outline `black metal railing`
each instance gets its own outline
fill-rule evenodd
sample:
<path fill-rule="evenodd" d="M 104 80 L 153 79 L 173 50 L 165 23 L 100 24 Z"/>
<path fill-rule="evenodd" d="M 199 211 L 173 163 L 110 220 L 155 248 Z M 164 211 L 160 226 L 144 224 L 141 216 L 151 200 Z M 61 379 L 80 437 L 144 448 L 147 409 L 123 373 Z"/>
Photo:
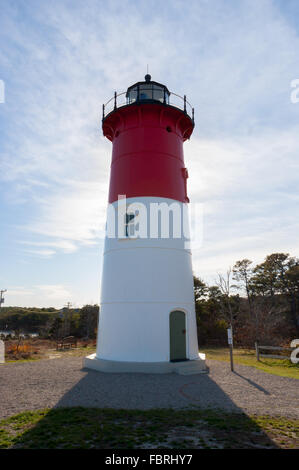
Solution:
<path fill-rule="evenodd" d="M 124 106 L 146 102 L 159 102 L 167 106 L 171 106 L 179 109 L 191 118 L 191 119 L 194 124 L 194 109 L 191 104 L 187 101 L 186 96 L 187 95 L 181 96 L 172 92 L 168 92 L 160 88 L 153 89 L 152 95 L 148 97 L 144 93 L 142 98 L 139 90 L 145 90 L 146 83 L 141 85 L 136 85 L 136 89 L 130 90 L 130 92 L 123 92 L 118 95 L 116 91 L 112 98 L 107 103 L 102 105 L 102 120 L 104 120 L 110 113 L 119 108 Z"/>

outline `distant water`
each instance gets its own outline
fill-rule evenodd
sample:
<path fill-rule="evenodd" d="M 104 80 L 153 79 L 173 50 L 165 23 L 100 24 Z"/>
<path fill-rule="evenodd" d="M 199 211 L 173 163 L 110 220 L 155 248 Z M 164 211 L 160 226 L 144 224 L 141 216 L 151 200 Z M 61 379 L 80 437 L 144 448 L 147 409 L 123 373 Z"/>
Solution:
<path fill-rule="evenodd" d="M 9 335 L 14 336 L 15 336 L 15 332 L 14 331 L 10 331 L 6 330 L 4 331 L 0 330 L 0 334 L 1 336 L 5 336 L 5 337 Z"/>
<path fill-rule="evenodd" d="M 6 336 L 4 337 L 11 335 L 9 336 L 14 337 L 16 336 L 14 331 L 6 330 L 0 330 L 0 336 Z M 22 337 L 26 337 L 28 336 L 32 338 L 40 336 L 39 335 L 39 333 L 21 333 L 20 336 Z"/>

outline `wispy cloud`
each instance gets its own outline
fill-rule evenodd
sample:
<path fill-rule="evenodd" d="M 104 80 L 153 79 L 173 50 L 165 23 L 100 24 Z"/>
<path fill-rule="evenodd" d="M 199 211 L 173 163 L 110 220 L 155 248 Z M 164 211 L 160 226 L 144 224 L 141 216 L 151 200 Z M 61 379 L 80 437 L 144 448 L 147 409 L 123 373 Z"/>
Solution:
<path fill-rule="evenodd" d="M 9 295 L 16 297 L 21 296 L 30 296 L 34 295 L 34 290 L 25 288 L 26 287 L 18 286 L 11 286 L 9 290 Z"/>
<path fill-rule="evenodd" d="M 72 297 L 70 292 L 65 286 L 61 285 L 57 284 L 59 285 L 39 285 L 35 287 L 40 290 L 42 293 L 44 295 L 50 299 L 63 299 Z"/>
<path fill-rule="evenodd" d="M 0 36 L 1 44 L 0 61 L 6 86 L 6 103 L 0 105 L 1 173 L 3 204 L 11 211 L 22 206 L 16 217 L 8 218 L 7 229 L 32 259 L 39 257 L 50 263 L 57 253 L 72 254 L 98 243 L 103 234 L 107 200 L 111 144 L 101 136 L 101 103 L 111 97 L 114 90 L 122 91 L 143 77 L 148 62 L 153 79 L 166 83 L 170 89 L 181 94 L 186 93 L 196 110 L 196 127 L 191 141 L 185 144 L 186 164 L 189 170 L 189 196 L 193 203 L 204 203 L 204 241 L 200 252 L 194 253 L 194 267 L 197 274 L 209 276 L 212 270 L 223 270 L 236 258 L 244 256 L 262 257 L 272 250 L 299 250 L 296 239 L 298 192 L 298 127 L 299 107 L 290 103 L 290 81 L 298 76 L 297 60 L 299 45 L 298 33 L 274 0 L 243 0 L 237 3 L 171 0 L 158 4 L 152 0 L 138 2 L 114 0 L 110 2 L 91 0 L 84 2 L 30 0 L 19 4 L 7 3 L 2 6 Z"/>
<path fill-rule="evenodd" d="M 43 242 L 25 241 L 19 242 L 25 245 L 28 245 L 36 247 L 52 247 L 65 253 L 71 253 L 75 252 L 77 248 L 75 244 L 69 241 L 65 240 L 57 240 L 59 241 L 51 242 L 53 241 Z M 52 252 L 50 253 L 56 253 L 54 252 L 56 251 Z"/>
<path fill-rule="evenodd" d="M 29 288 L 22 286 L 9 286 L 6 295 L 6 300 L 9 305 L 16 305 L 21 304 L 28 307 L 33 306 L 38 306 L 45 307 L 50 306 L 61 307 L 73 297 L 73 292 L 67 287 L 61 284 L 43 284 L 39 285 L 34 285 Z"/>
<path fill-rule="evenodd" d="M 25 253 L 30 253 L 28 254 L 39 256 L 44 258 L 48 258 L 55 254 L 56 252 L 53 250 L 45 249 L 41 249 L 43 250 L 25 250 Z"/>

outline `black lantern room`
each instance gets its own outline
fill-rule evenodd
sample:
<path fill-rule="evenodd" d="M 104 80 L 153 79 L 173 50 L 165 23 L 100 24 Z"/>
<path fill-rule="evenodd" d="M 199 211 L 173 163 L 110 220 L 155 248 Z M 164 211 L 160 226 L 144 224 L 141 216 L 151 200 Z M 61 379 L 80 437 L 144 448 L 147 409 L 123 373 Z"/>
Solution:
<path fill-rule="evenodd" d="M 126 94 L 127 104 L 131 104 L 135 102 L 153 102 L 157 101 L 165 104 L 169 104 L 169 99 L 170 93 L 166 86 L 151 80 L 151 75 L 147 74 L 144 82 L 138 82 L 128 88 Z"/>

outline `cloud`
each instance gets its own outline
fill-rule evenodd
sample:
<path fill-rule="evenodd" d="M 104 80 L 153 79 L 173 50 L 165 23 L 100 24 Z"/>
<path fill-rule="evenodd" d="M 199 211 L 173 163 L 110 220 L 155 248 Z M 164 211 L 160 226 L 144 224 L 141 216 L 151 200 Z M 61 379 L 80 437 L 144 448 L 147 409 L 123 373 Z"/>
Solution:
<path fill-rule="evenodd" d="M 55 285 L 38 285 L 35 287 L 41 291 L 43 295 L 50 299 L 56 299 L 54 300 L 61 299 L 70 298 L 72 294 L 71 293 L 65 286 L 58 284 L 59 285 L 53 284 Z"/>
<path fill-rule="evenodd" d="M 30 289 L 20 286 L 14 286 L 9 289 L 9 293 L 5 294 L 7 295 L 19 297 L 17 296 L 30 296 L 34 295 L 34 290 Z"/>
<path fill-rule="evenodd" d="M 190 171 L 189 195 L 192 203 L 203 203 L 203 239 L 202 246 L 193 251 L 193 263 L 195 272 L 203 277 L 213 278 L 215 272 L 225 270 L 239 259 L 248 257 L 255 262 L 261 262 L 266 255 L 272 252 L 289 252 L 296 256 L 299 251 L 298 237 L 299 223 L 297 218 L 299 197 L 297 191 L 299 174 L 297 127 L 281 133 L 268 132 L 261 135 L 221 141 L 195 140 L 188 146 L 189 168 L 195 168 L 195 172 Z"/>
<path fill-rule="evenodd" d="M 41 250 L 25 250 L 25 253 L 30 253 L 28 254 L 36 255 L 40 257 L 48 258 L 55 254 L 55 252 L 54 250 L 50 250 L 45 249 Z"/>
<path fill-rule="evenodd" d="M 278 135 L 273 133 L 257 137 L 248 137 L 236 139 L 211 140 L 194 138 L 190 143 L 186 144 L 186 161 L 190 170 L 189 193 L 192 203 L 204 203 L 205 216 L 209 222 L 212 216 L 217 225 L 217 236 L 222 239 L 222 230 L 219 225 L 229 221 L 231 226 L 237 225 L 236 237 L 241 237 L 243 233 L 244 219 L 250 222 L 244 229 L 249 235 L 254 228 L 254 238 L 264 233 L 264 225 L 274 225 L 278 217 L 286 218 L 286 209 L 297 204 L 296 193 L 290 193 L 290 184 L 292 180 L 295 188 L 298 171 L 296 130 L 291 129 Z M 36 242 L 25 242 L 32 245 L 52 248 L 53 251 L 40 252 L 41 256 L 54 254 L 55 250 L 70 253 L 74 252 L 83 245 L 94 244 L 103 236 L 106 213 L 106 201 L 107 183 L 102 187 L 96 182 L 66 181 L 64 185 L 48 197 L 40 200 L 38 214 L 25 226 L 26 230 L 47 238 L 48 241 Z M 214 229 L 207 224 L 206 229 Z M 49 240 L 51 236 L 55 241 Z M 289 169 L 293 170 L 291 175 Z"/>
<path fill-rule="evenodd" d="M 19 5 L 10 3 L 3 6 L 0 33 L 1 44 L 0 61 L 6 86 L 6 103 L 0 107 L 1 171 L 0 176 L 6 213 L 13 212 L 14 207 L 22 206 L 22 216 L 14 217 L 7 225 L 29 254 L 46 259 L 62 253 L 71 254 L 98 244 L 103 234 L 107 201 L 111 144 L 101 136 L 101 104 L 109 99 L 115 90 L 123 91 L 134 82 L 142 79 L 148 62 L 153 79 L 166 83 L 171 90 L 187 97 L 195 107 L 196 127 L 190 141 L 185 143 L 185 157 L 190 176 L 188 185 L 191 203 L 204 203 L 204 237 L 202 249 L 194 253 L 194 267 L 197 273 L 209 275 L 214 270 L 224 270 L 238 257 L 262 257 L 272 250 L 297 250 L 298 158 L 298 126 L 299 106 L 290 103 L 290 81 L 297 77 L 298 35 L 274 2 L 269 0 L 244 0 L 236 4 L 220 1 L 167 1 L 160 4 L 149 0 L 145 2 L 116 1 L 106 2 L 87 0 L 83 3 L 64 1 L 41 2 L 30 0 Z"/>
<path fill-rule="evenodd" d="M 87 183 L 70 182 L 61 189 L 58 189 L 56 193 L 41 201 L 40 201 L 36 217 L 31 218 L 30 222 L 23 227 L 26 231 L 42 238 L 46 238 L 48 241 L 34 242 L 25 242 L 37 246 L 43 246 L 67 253 L 72 253 L 82 246 L 91 246 L 98 242 L 100 238 L 104 237 L 105 220 L 106 212 L 106 193 L 104 197 L 98 183 Z"/>
<path fill-rule="evenodd" d="M 35 246 L 40 247 L 52 247 L 63 252 L 64 253 L 71 253 L 76 252 L 77 248 L 75 244 L 67 240 L 59 240 L 54 242 L 50 241 L 43 242 L 25 241 L 19 242 L 25 245 Z M 55 253 L 55 251 L 54 251 L 50 253 Z"/>
<path fill-rule="evenodd" d="M 69 287 L 62 284 L 43 284 L 39 285 L 34 285 L 29 288 L 24 286 L 8 286 L 5 296 L 5 303 L 8 305 L 22 305 L 28 307 L 33 306 L 46 307 L 53 306 L 59 308 L 63 306 L 67 302 L 74 297 L 72 290 Z"/>

